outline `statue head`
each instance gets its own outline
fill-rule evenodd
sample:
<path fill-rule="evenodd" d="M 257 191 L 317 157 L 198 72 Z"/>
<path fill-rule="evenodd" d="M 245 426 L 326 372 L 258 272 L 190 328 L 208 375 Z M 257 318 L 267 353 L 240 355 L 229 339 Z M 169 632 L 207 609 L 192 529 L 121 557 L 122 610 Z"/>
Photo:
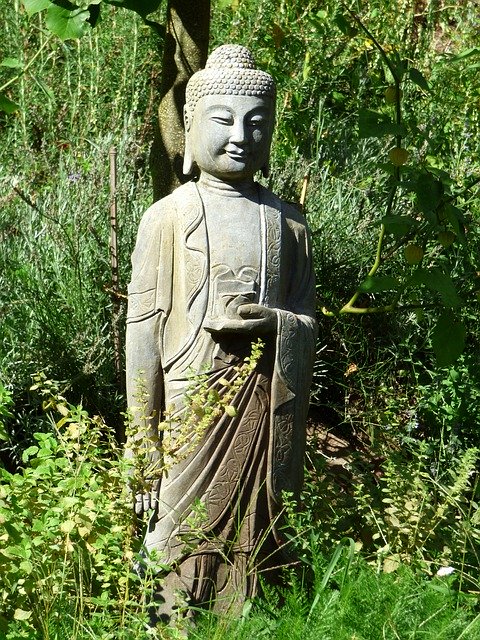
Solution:
<path fill-rule="evenodd" d="M 183 172 L 187 175 L 191 174 L 195 166 L 201 171 L 219 178 L 232 181 L 250 178 L 259 170 L 268 176 L 268 166 L 275 111 L 275 85 L 271 76 L 257 68 L 249 50 L 239 45 L 222 45 L 213 51 L 207 60 L 206 67 L 192 76 L 187 85 L 184 113 L 185 123 L 185 152 Z"/>

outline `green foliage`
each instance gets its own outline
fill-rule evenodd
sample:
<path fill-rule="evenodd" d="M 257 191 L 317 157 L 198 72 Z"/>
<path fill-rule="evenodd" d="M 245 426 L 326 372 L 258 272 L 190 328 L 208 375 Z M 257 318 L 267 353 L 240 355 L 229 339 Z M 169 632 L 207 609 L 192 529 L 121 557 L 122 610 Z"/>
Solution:
<path fill-rule="evenodd" d="M 46 10 L 46 26 L 51 33 L 63 40 L 80 38 L 85 35 L 88 29 L 94 26 L 98 20 L 102 5 L 112 5 L 124 8 L 135 12 L 143 18 L 157 10 L 160 4 L 160 0 L 144 0 L 140 3 L 129 0 L 85 0 L 78 2 L 71 2 L 67 0 L 21 0 L 29 17 Z"/>
<path fill-rule="evenodd" d="M 5 419 L 13 417 L 13 415 L 10 410 L 14 402 L 12 396 L 11 392 L 3 386 L 0 380 L 0 440 L 7 441 L 9 438 L 8 433 L 6 428 Z"/>
<path fill-rule="evenodd" d="M 277 77 L 279 92 L 271 187 L 293 201 L 306 189 L 305 211 L 313 231 L 319 309 L 333 316 L 319 318 L 326 375 L 315 381 L 314 396 L 327 427 L 341 422 L 342 431 L 381 438 L 386 427 L 401 438 L 414 435 L 410 426 L 418 420 L 417 434 L 440 439 L 441 421 L 414 405 L 432 390 L 429 380 L 444 378 L 453 366 L 477 388 L 474 356 L 478 351 L 479 198 L 476 184 L 480 171 L 474 140 L 479 136 L 478 100 L 479 70 L 475 41 L 472 5 L 426 4 L 420 15 L 407 3 L 386 7 L 381 1 L 354 3 L 360 23 L 340 3 L 332 0 L 319 7 L 316 3 L 258 2 L 254 12 L 249 2 L 240 2 L 230 9 L 233 22 L 218 14 L 213 16 L 215 39 L 239 41 L 238 33 L 250 34 L 241 42 L 251 45 L 260 62 Z M 455 432 L 463 443 L 479 444 L 467 424 L 475 424 L 475 411 L 464 405 Z M 408 152 L 408 163 L 394 167 L 388 153 L 396 146 Z M 412 248 L 421 256 L 415 265 L 406 260 Z M 442 402 L 437 403 L 438 415 L 442 416 Z M 457 360 L 463 351 L 466 360 Z"/>
<path fill-rule="evenodd" d="M 480 168 L 474 154 L 463 148 L 463 165 L 448 157 L 446 126 L 462 137 L 466 119 L 444 107 L 456 97 L 444 95 L 450 78 L 452 62 L 471 59 L 449 55 L 437 38 L 449 39 L 451 25 L 462 24 L 466 43 L 473 35 L 469 9 L 440 6 L 438 14 L 425 7 L 422 22 L 411 6 L 384 9 L 382 2 L 357 2 L 354 13 L 346 4 L 330 0 L 320 10 L 312 3 L 303 4 L 260 2 L 252 16 L 250 2 L 241 2 L 232 7 L 237 22 L 246 21 L 251 45 L 280 83 L 279 124 L 275 145 L 277 162 L 296 156 L 275 184 L 281 189 L 291 190 L 293 173 L 300 179 L 303 172 L 308 182 L 307 211 L 313 227 L 324 225 L 316 191 L 326 189 L 320 182 L 332 179 L 357 185 L 356 201 L 365 229 L 362 255 L 356 255 L 359 267 L 349 286 L 359 281 L 356 291 L 332 302 L 321 294 L 324 313 L 361 314 L 395 311 L 403 315 L 412 308 L 421 310 L 439 325 L 431 344 L 440 367 L 452 364 L 464 348 L 465 307 L 476 309 L 476 274 L 478 270 L 478 201 L 476 185 L 480 179 Z M 460 89 L 465 98 L 463 109 L 468 122 L 478 131 L 478 118 L 473 109 L 479 66 L 464 64 Z M 412 245 L 421 253 L 413 268 L 403 257 L 403 249 Z M 265 39 L 256 38 L 256 24 L 268 25 Z M 452 319 L 454 330 L 447 336 L 444 328 L 447 321 Z M 349 213 L 338 211 L 337 226 Z M 465 46 L 455 33 L 455 46 Z M 336 233 L 331 242 L 339 247 Z M 324 265 L 318 264 L 319 275 Z"/>
<path fill-rule="evenodd" d="M 455 589 L 460 600 L 469 592 L 474 603 L 478 587 L 480 527 L 478 468 L 479 450 L 473 447 L 452 458 L 450 452 L 432 462 L 432 453 L 426 443 L 417 444 L 413 442 L 402 451 L 390 452 L 386 459 L 375 458 L 364 452 L 351 453 L 340 468 L 321 461 L 310 454 L 310 459 L 317 462 L 309 470 L 302 500 L 302 508 L 290 510 L 290 519 L 294 527 L 305 533 L 299 536 L 299 552 L 306 562 L 312 564 L 312 549 L 332 548 L 338 538 L 347 535 L 354 539 L 357 547 L 377 570 L 392 573 L 407 565 L 413 567 L 417 573 L 431 576 L 442 575 L 443 568 L 450 566 L 452 594 Z M 312 521 L 318 523 L 313 531 L 309 528 Z"/>
<path fill-rule="evenodd" d="M 130 485 L 134 494 L 141 494 L 150 492 L 154 494 L 163 474 L 167 473 L 173 464 L 177 464 L 188 457 L 200 443 L 210 426 L 224 414 L 233 417 L 237 414 L 235 399 L 239 391 L 256 367 L 263 351 L 264 344 L 260 339 L 252 343 L 250 355 L 246 357 L 240 365 L 234 367 L 233 374 L 230 378 L 220 377 L 212 383 L 208 374 L 191 373 L 190 391 L 185 395 L 185 404 L 178 412 L 167 406 L 153 435 L 149 427 L 152 416 L 146 415 L 145 409 L 147 397 L 145 387 L 141 375 L 137 382 L 135 398 L 137 405 L 129 407 L 130 423 L 127 427 L 125 447 L 132 462 Z"/>
<path fill-rule="evenodd" d="M 122 400 L 113 365 L 113 305 L 108 245 L 110 196 L 108 186 L 110 147 L 117 146 L 117 189 L 120 290 L 124 292 L 129 276 L 129 261 L 140 214 L 152 202 L 147 172 L 150 123 L 155 78 L 153 71 L 157 54 L 151 32 L 133 14 L 127 21 L 120 10 L 109 7 L 103 18 L 103 30 L 95 30 L 76 44 L 46 37 L 41 15 L 32 17 L 41 28 L 35 30 L 25 14 L 10 8 L 5 17 L 4 46 L 27 69 L 16 86 L 15 98 L 22 108 L 13 117 L 0 117 L 2 135 L 0 193 L 1 210 L 0 303 L 4 314 L 0 336 L 0 376 L 16 398 L 14 416 L 9 421 L 15 448 L 27 447 L 33 432 L 38 430 L 38 403 L 28 392 L 32 371 L 43 370 L 56 379 L 64 381 L 74 402 L 81 402 L 93 413 L 101 413 L 112 424 L 121 424 Z M 118 323 L 123 324 L 123 302 Z M 0 67 L 8 73 L 18 69 Z M 146 73 L 135 73 L 138 66 Z"/>
<path fill-rule="evenodd" d="M 35 444 L 25 449 L 22 455 L 23 470 L 17 473 L 0 470 L 0 518 L 3 533 L 0 537 L 0 568 L 2 575 L 0 598 L 0 623 L 5 637 L 55 637 L 51 628 L 64 629 L 64 637 L 83 637 L 78 629 L 87 618 L 94 618 L 107 613 L 123 627 L 130 608 L 133 612 L 139 605 L 129 601 L 138 580 L 131 572 L 131 561 L 138 547 L 128 485 L 128 463 L 123 457 L 112 433 L 98 416 L 90 418 L 81 406 L 70 405 L 59 393 L 57 385 L 40 374 L 33 388 L 42 394 L 44 406 L 52 423 L 52 432 L 34 434 Z"/>
<path fill-rule="evenodd" d="M 23 451 L 23 470 L 13 475 L 2 470 L 0 484 L 0 518 L 3 528 L 0 543 L 1 586 L 0 595 L 0 623 L 2 636 L 9 640 L 66 637 L 79 640 L 93 637 L 112 638 L 177 638 L 176 628 L 147 629 L 147 608 L 153 584 L 131 572 L 139 542 L 131 507 L 130 479 L 131 465 L 121 454 L 111 432 L 99 417 L 91 417 L 79 406 L 70 405 L 59 392 L 57 384 L 38 375 L 33 390 L 40 394 L 53 428 L 52 433 L 36 433 L 36 444 Z M 350 639 L 354 632 L 358 638 L 395 637 L 414 637 L 421 631 L 425 638 L 476 638 L 480 622 L 472 598 L 459 597 L 459 587 L 470 587 L 465 540 L 475 543 L 479 534 L 478 507 L 470 508 L 468 529 L 465 516 L 460 523 L 453 512 L 466 505 L 463 496 L 468 488 L 479 451 L 470 451 L 461 461 L 448 486 L 435 481 L 435 505 L 428 492 L 433 486 L 418 457 L 410 475 L 402 464 L 402 483 L 398 485 L 398 468 L 389 467 L 382 482 L 381 498 L 385 510 L 375 510 L 374 527 L 381 527 L 379 538 L 392 540 L 388 549 L 377 549 L 378 562 L 396 561 L 395 572 L 377 572 L 362 560 L 351 537 L 333 546 L 331 556 L 325 553 L 329 543 L 319 536 L 319 526 L 310 526 L 296 537 L 303 562 L 299 570 L 288 573 L 286 588 L 265 588 L 264 599 L 246 603 L 240 618 L 219 617 L 199 612 L 196 627 L 189 629 L 189 637 L 200 639 L 270 637 Z M 421 576 L 411 569 L 413 554 L 428 547 L 434 537 L 442 532 L 442 521 L 448 520 L 451 528 L 463 533 L 463 559 L 456 574 Z M 364 488 L 360 484 L 355 491 L 358 511 L 366 517 L 373 512 Z M 443 549 L 443 560 L 436 559 L 434 567 L 454 562 L 455 551 Z M 302 526 L 302 516 L 291 511 L 291 523 Z M 301 567 L 314 577 L 307 581 Z"/>

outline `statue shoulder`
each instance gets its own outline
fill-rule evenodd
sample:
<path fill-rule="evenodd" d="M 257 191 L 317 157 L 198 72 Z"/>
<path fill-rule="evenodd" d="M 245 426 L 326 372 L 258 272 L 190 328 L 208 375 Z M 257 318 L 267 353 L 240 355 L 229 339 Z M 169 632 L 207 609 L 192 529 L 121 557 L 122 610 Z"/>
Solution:
<path fill-rule="evenodd" d="M 304 229 L 308 227 L 305 217 L 302 213 L 299 205 L 283 200 L 281 198 L 265 187 L 261 186 L 262 199 L 265 204 L 274 208 L 281 212 L 282 217 L 287 226 L 295 230 L 298 229 Z"/>
<path fill-rule="evenodd" d="M 148 235 L 154 233 L 167 225 L 175 219 L 177 212 L 182 206 L 186 202 L 195 197 L 195 188 L 192 182 L 184 184 L 168 195 L 154 203 L 145 211 L 140 222 L 139 230 L 139 234 L 145 233 Z"/>

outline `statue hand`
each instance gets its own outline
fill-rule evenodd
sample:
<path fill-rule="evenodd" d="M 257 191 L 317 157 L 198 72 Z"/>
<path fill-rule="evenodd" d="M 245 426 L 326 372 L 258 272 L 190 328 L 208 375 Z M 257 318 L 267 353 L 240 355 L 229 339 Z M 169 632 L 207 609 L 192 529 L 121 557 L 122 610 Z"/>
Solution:
<path fill-rule="evenodd" d="M 238 306 L 238 316 L 247 321 L 256 321 L 257 329 L 262 332 L 267 333 L 275 331 L 277 327 L 277 315 L 276 311 L 268 307 L 253 303 L 249 303 Z"/>
<path fill-rule="evenodd" d="M 203 324 L 204 329 L 211 333 L 223 333 L 230 332 L 246 334 L 250 333 L 255 334 L 263 334 L 273 332 L 277 329 L 277 315 L 275 310 L 253 303 L 239 305 L 236 309 L 236 317 L 222 317 L 218 318 L 206 317 Z"/>
<path fill-rule="evenodd" d="M 148 512 L 154 509 L 158 501 L 158 497 L 160 488 L 160 480 L 158 479 L 153 481 L 151 490 L 135 494 L 134 505 L 134 509 L 135 513 L 139 518 L 143 519 Z"/>

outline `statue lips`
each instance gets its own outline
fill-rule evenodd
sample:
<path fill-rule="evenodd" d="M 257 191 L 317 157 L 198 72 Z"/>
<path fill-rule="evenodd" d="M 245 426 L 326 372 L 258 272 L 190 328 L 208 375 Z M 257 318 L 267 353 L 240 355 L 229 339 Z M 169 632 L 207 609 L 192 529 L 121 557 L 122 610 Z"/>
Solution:
<path fill-rule="evenodd" d="M 248 151 L 237 148 L 231 148 L 227 147 L 225 150 L 225 154 L 231 159 L 238 162 L 246 162 L 250 155 Z"/>

